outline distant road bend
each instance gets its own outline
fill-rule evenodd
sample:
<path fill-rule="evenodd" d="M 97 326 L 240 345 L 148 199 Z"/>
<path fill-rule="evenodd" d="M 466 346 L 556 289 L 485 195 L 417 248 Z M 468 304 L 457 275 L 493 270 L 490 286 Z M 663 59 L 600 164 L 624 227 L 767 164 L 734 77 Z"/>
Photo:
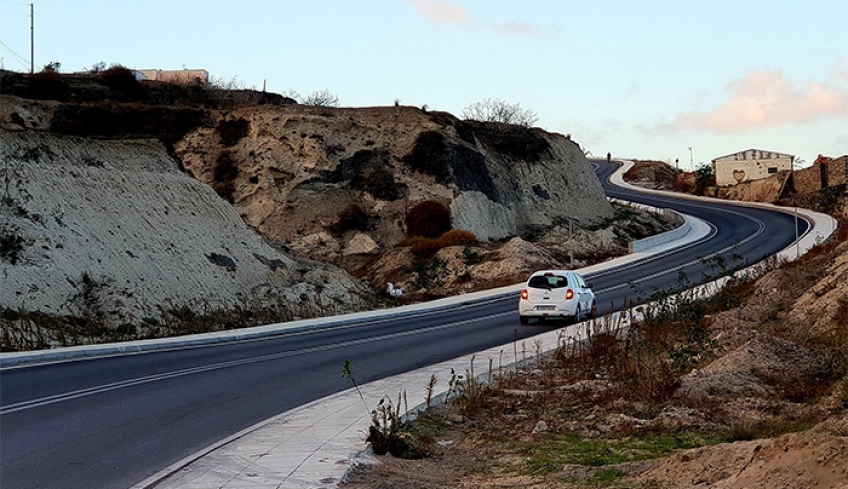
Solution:
<path fill-rule="evenodd" d="M 0 371 L 0 484 L 4 488 L 126 488 L 209 445 L 258 422 L 349 387 L 340 374 L 345 360 L 351 360 L 358 383 L 364 383 L 546 332 L 550 326 L 519 326 L 516 297 L 502 297 L 446 310 L 304 332 L 283 334 L 271 338 L 153 352 L 7 368 Z M 731 263 L 736 255 L 751 264 L 786 247 L 796 239 L 794 217 L 780 212 L 648 195 L 611 186 L 606 180 L 616 166 L 600 161 L 597 170 L 608 196 L 676 210 L 705 220 L 715 228 L 705 241 L 630 265 L 589 275 L 595 286 L 601 313 L 635 296 L 630 284 L 647 293 L 676 284 L 681 271 L 695 284 L 711 271 L 701 258 L 721 256 Z M 802 220 L 800 232 L 805 233 L 809 225 Z"/>

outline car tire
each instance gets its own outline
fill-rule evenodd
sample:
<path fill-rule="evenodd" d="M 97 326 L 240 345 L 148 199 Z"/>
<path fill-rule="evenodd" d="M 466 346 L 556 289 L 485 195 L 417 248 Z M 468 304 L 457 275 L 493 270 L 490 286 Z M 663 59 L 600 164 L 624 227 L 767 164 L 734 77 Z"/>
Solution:
<path fill-rule="evenodd" d="M 527 316 L 520 316 L 520 324 L 525 325 L 527 325 L 529 321 L 529 317 Z"/>
<path fill-rule="evenodd" d="M 578 305 L 574 316 L 572 321 L 573 323 L 577 323 L 581 321 L 581 309 L 579 305 Z"/>

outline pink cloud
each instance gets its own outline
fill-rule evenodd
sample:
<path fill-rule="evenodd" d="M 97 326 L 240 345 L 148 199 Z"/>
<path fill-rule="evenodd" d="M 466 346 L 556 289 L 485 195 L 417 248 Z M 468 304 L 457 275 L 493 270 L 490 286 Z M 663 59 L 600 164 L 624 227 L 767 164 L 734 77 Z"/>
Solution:
<path fill-rule="evenodd" d="M 450 23 L 463 24 L 468 22 L 468 14 L 464 7 L 458 4 L 449 1 L 429 0 L 409 0 L 416 10 L 426 19 L 430 22 L 436 24 Z"/>
<path fill-rule="evenodd" d="M 804 89 L 797 87 L 778 70 L 755 70 L 748 73 L 743 79 L 730 82 L 726 89 L 728 101 L 707 113 L 687 113 L 679 115 L 672 123 L 658 125 L 658 129 L 664 132 L 672 132 L 688 129 L 706 130 L 718 133 L 734 132 L 793 123 L 809 122 L 831 117 L 848 117 L 848 91 L 836 88 L 829 88 L 818 83 L 811 83 Z"/>
<path fill-rule="evenodd" d="M 496 26 L 495 29 L 500 33 L 512 35 L 535 35 L 541 33 L 541 28 L 535 24 L 524 22 L 518 22 L 516 21 Z"/>

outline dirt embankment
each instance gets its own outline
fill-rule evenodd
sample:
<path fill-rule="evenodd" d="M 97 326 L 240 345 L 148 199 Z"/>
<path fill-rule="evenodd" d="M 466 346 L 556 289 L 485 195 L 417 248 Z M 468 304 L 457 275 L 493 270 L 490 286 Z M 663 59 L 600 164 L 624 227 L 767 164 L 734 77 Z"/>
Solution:
<path fill-rule="evenodd" d="M 449 488 L 494 487 L 587 489 L 596 487 L 685 489 L 694 487 L 783 489 L 788 488 L 848 488 L 848 268 L 848 232 L 843 232 L 794 264 L 770 264 L 758 281 L 739 281 L 705 303 L 685 298 L 677 307 L 636 325 L 627 335 L 615 334 L 602 322 L 595 326 L 597 337 L 583 345 L 565 348 L 530 368 L 509 369 L 489 388 L 478 386 L 451 403 L 447 411 L 435 411 L 414 426 L 408 435 L 427 456 L 413 461 L 381 456 L 376 464 L 352 473 L 344 488 L 413 487 Z"/>

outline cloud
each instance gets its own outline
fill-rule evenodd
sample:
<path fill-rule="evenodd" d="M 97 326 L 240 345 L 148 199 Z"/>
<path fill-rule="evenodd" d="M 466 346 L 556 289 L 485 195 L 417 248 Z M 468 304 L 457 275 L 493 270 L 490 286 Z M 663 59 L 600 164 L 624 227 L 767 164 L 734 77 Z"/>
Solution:
<path fill-rule="evenodd" d="M 848 56 L 842 56 L 838 61 L 832 72 L 831 77 L 836 83 L 848 86 Z"/>
<path fill-rule="evenodd" d="M 449 23 L 462 24 L 467 23 L 469 18 L 466 9 L 462 6 L 456 3 L 450 1 L 428 0 L 408 0 L 413 6 L 425 19 L 434 24 L 440 24 Z"/>
<path fill-rule="evenodd" d="M 786 78 L 780 70 L 753 70 L 740 80 L 735 80 L 729 83 L 726 89 L 728 101 L 707 113 L 685 113 L 678 116 L 673 122 L 658 124 L 656 129 L 662 132 L 675 132 L 688 129 L 705 130 L 717 133 L 729 133 L 788 124 L 810 122 L 833 117 L 848 117 L 848 91 L 837 88 L 830 88 L 819 83 L 811 83 L 804 89 L 799 88 Z"/>
<path fill-rule="evenodd" d="M 500 33 L 510 35 L 539 35 L 543 30 L 536 24 L 525 22 L 515 21 L 495 26 L 495 30 Z"/>

